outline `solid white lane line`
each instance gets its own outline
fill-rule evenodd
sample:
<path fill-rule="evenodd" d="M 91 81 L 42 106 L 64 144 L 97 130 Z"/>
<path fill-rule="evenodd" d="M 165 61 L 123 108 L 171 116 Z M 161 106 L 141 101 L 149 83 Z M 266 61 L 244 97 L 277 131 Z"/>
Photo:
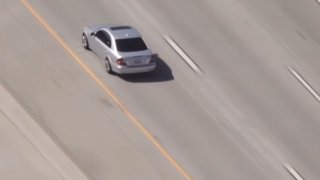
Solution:
<path fill-rule="evenodd" d="M 310 86 L 312 85 L 309 85 L 305 79 L 300 75 L 298 71 L 296 71 L 293 67 L 289 66 L 288 69 L 293 76 L 309 91 L 314 97 L 314 99 L 315 97 L 317 101 L 320 102 L 320 97 L 318 93 Z"/>
<path fill-rule="evenodd" d="M 301 176 L 293 167 L 288 164 L 284 164 L 284 166 L 289 173 L 296 179 L 294 180 L 304 180 L 302 176 L 301 178 Z"/>
<path fill-rule="evenodd" d="M 179 46 L 171 37 L 167 35 L 163 35 L 164 40 L 173 48 L 186 63 L 198 74 L 201 75 L 203 75 L 203 73 L 196 63 L 182 50 Z"/>

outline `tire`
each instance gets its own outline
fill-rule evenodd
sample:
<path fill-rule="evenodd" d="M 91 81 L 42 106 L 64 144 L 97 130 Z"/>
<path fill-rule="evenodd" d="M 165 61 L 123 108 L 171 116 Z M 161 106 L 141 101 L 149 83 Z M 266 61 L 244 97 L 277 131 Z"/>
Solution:
<path fill-rule="evenodd" d="M 114 71 L 113 73 L 112 68 L 110 62 L 108 58 L 106 58 L 105 63 L 106 71 L 110 74 L 114 74 Z"/>
<path fill-rule="evenodd" d="M 82 45 L 84 49 L 89 50 L 90 50 L 88 41 L 87 37 L 85 33 L 83 33 L 81 39 Z"/>

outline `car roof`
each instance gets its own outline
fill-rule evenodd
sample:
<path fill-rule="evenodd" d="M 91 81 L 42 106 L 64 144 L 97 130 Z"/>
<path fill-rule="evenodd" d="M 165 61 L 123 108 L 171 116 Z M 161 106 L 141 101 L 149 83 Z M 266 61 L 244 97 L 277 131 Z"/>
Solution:
<path fill-rule="evenodd" d="M 125 39 L 132 38 L 141 37 L 140 33 L 134 28 L 130 26 L 108 25 L 106 25 L 101 28 L 102 29 L 103 29 L 111 34 L 114 38 L 115 39 Z"/>

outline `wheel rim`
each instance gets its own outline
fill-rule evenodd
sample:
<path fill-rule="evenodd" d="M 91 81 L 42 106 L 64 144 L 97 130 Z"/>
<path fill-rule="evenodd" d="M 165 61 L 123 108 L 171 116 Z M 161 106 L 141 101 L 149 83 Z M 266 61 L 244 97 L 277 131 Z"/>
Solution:
<path fill-rule="evenodd" d="M 87 41 L 85 35 L 83 35 L 82 38 L 82 43 L 83 47 L 87 47 Z"/>
<path fill-rule="evenodd" d="M 107 59 L 105 63 L 106 69 L 109 73 L 111 69 L 109 62 L 108 63 Z"/>

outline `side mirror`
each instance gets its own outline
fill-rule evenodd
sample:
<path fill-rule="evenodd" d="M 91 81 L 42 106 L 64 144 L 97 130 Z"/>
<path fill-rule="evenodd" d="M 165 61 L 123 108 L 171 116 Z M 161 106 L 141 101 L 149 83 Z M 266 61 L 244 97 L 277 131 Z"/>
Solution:
<path fill-rule="evenodd" d="M 93 33 L 90 33 L 90 36 L 95 36 L 95 32 L 91 32 Z"/>

